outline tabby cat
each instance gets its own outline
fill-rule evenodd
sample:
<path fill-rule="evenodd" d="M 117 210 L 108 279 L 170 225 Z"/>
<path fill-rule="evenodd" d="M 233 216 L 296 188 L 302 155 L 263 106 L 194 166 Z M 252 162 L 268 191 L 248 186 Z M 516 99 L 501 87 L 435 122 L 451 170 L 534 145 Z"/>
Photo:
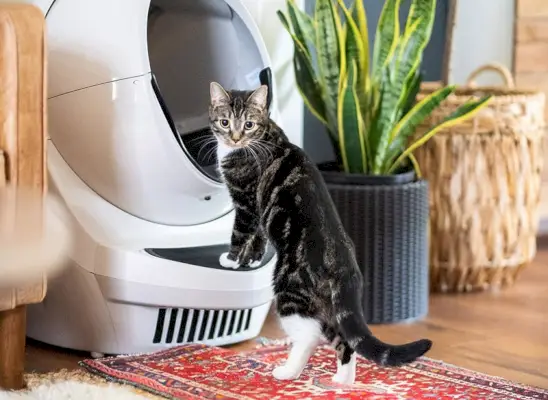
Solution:
<path fill-rule="evenodd" d="M 226 90 L 214 81 L 210 87 L 210 98 L 209 116 L 211 129 L 217 140 L 217 158 L 221 175 L 228 188 L 235 207 L 235 216 L 230 251 L 221 255 L 219 264 L 228 268 L 259 265 L 268 239 L 278 256 L 273 275 L 273 286 L 276 308 L 282 327 L 293 343 L 285 364 L 274 368 L 273 375 L 277 380 L 297 379 L 321 340 L 326 340 L 334 346 L 338 353 L 337 370 L 332 381 L 342 384 L 351 384 L 355 381 L 356 353 L 382 366 L 398 366 L 413 361 L 431 349 L 432 341 L 424 339 L 402 345 L 386 344 L 375 337 L 366 325 L 362 307 L 363 277 L 357 263 L 353 243 L 343 227 L 319 170 L 299 147 L 291 143 L 280 127 L 270 119 L 267 104 L 268 87 L 264 85 L 253 91 Z"/>

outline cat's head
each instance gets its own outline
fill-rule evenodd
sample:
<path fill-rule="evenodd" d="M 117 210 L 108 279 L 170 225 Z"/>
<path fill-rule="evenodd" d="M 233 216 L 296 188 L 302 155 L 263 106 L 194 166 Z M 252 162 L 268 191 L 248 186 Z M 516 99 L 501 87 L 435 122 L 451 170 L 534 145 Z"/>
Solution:
<path fill-rule="evenodd" d="M 268 87 L 263 85 L 255 90 L 249 91 L 243 91 L 233 90 L 228 92 L 218 83 L 212 82 L 210 86 L 210 99 L 209 116 L 211 129 L 217 139 L 227 146 L 235 149 L 247 146 L 255 140 L 262 139 L 269 126 L 269 115 L 267 101 Z"/>

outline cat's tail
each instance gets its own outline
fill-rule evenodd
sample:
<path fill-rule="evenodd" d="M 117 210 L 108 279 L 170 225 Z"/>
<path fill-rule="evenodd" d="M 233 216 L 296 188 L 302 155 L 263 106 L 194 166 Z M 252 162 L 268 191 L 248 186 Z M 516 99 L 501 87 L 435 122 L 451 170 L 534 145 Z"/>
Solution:
<path fill-rule="evenodd" d="M 433 341 L 427 339 L 423 339 L 401 345 L 392 345 L 383 342 L 373 335 L 366 323 L 363 314 L 363 310 L 360 297 L 356 291 L 361 290 L 361 285 L 356 286 L 356 280 L 352 279 L 345 279 L 340 289 L 332 291 L 332 297 L 336 313 L 336 317 L 345 340 L 360 355 L 380 365 L 387 366 L 398 366 L 412 362 L 430 350 Z"/>

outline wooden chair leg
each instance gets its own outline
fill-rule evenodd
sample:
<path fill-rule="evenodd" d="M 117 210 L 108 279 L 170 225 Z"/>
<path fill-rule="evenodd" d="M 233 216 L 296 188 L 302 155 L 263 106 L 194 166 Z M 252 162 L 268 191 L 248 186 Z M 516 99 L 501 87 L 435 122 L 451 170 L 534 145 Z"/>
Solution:
<path fill-rule="evenodd" d="M 26 306 L 20 306 L 13 309 L 0 312 L 0 388 L 16 390 L 24 388 L 25 384 L 23 379 L 25 356 L 26 318 Z"/>

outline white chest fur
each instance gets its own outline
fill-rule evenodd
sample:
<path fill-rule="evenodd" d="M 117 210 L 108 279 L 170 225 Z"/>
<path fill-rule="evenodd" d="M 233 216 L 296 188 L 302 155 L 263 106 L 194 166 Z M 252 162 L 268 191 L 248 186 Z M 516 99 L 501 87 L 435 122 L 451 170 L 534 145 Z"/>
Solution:
<path fill-rule="evenodd" d="M 220 165 L 222 160 L 235 149 L 230 147 L 223 143 L 219 141 L 217 143 L 217 154 L 218 166 L 220 170 Z"/>
<path fill-rule="evenodd" d="M 235 149 L 228 146 L 220 141 L 217 141 L 217 167 L 219 172 L 223 178 L 224 180 L 223 172 L 221 168 L 221 163 L 224 158 L 233 151 Z"/>

